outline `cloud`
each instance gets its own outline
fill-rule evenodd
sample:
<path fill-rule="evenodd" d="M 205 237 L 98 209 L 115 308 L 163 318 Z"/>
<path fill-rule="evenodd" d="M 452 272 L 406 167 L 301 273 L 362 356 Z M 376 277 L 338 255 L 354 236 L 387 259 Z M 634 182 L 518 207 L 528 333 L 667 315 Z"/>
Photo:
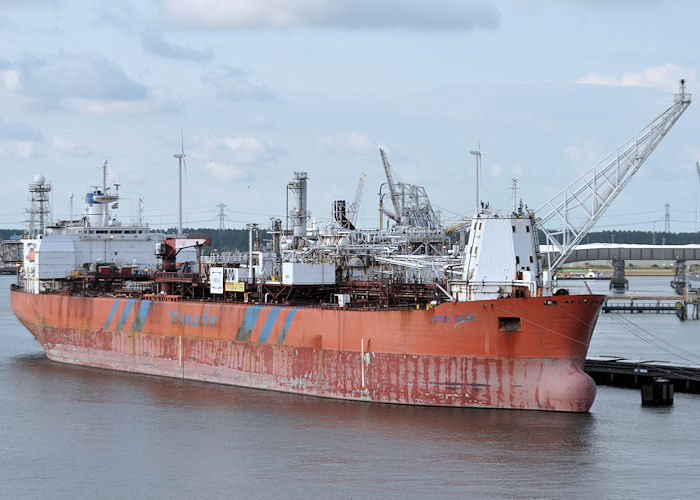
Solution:
<path fill-rule="evenodd" d="M 117 2 L 110 0 L 94 0 L 94 7 L 96 19 L 100 22 L 114 27 L 132 37 L 139 37 L 143 48 L 147 53 L 158 56 L 178 60 L 186 60 L 198 62 L 207 62 L 213 59 L 212 49 L 196 49 L 180 44 L 168 42 L 164 37 L 159 22 L 148 18 L 131 2 L 125 0 Z"/>
<path fill-rule="evenodd" d="M 491 177 L 495 178 L 499 178 L 501 177 L 503 172 L 503 168 L 501 164 L 497 163 L 493 164 L 488 166 L 488 172 Z"/>
<path fill-rule="evenodd" d="M 35 150 L 36 144 L 32 141 L 21 140 L 17 141 L 10 141 L 0 140 L 0 158 L 17 159 L 28 159 L 37 156 L 36 149 Z"/>
<path fill-rule="evenodd" d="M 230 182 L 246 179 L 252 176 L 255 168 L 276 160 L 281 155 L 287 153 L 284 149 L 271 146 L 255 137 L 246 136 L 220 138 L 200 137 L 195 139 L 197 145 L 190 156 L 205 161 L 204 167 L 217 181 Z"/>
<path fill-rule="evenodd" d="M 351 29 L 375 29 L 402 28 L 428 30 L 455 30 L 496 29 L 500 22 L 500 13 L 492 2 L 486 0 L 467 2 L 460 0 L 434 0 L 430 2 L 407 2 L 400 0 L 260 0 L 253 2 L 246 0 L 203 0 L 196 2 L 189 0 L 165 0 L 163 4 L 166 16 L 178 23 L 214 28 L 248 29 L 253 28 L 282 28 L 298 26 Z"/>
<path fill-rule="evenodd" d="M 592 140 L 587 140 L 580 144 L 571 144 L 564 147 L 564 154 L 573 161 L 589 164 L 595 163 L 603 157 L 600 146 Z"/>
<path fill-rule="evenodd" d="M 31 158 L 38 156 L 37 146 L 43 139 L 41 132 L 28 125 L 17 122 L 9 122 L 0 118 L 0 158 L 19 160 Z"/>
<path fill-rule="evenodd" d="M 575 81 L 575 83 L 582 84 L 612 86 L 654 87 L 672 91 L 678 89 L 678 83 L 681 78 L 694 78 L 694 71 L 667 62 L 660 66 L 646 68 L 640 72 L 626 72 L 619 76 L 605 76 L 595 72 L 589 74 Z"/>
<path fill-rule="evenodd" d="M 217 73 L 209 73 L 202 76 L 201 81 L 213 87 L 219 97 L 234 101 L 274 101 L 282 99 L 273 91 L 265 87 L 255 85 L 243 78 L 245 73 L 239 68 L 227 66 L 222 66 Z"/>
<path fill-rule="evenodd" d="M 248 175 L 248 172 L 244 169 L 232 163 L 227 163 L 211 160 L 205 164 L 205 169 L 217 180 L 223 182 L 233 182 L 245 179 Z"/>
<path fill-rule="evenodd" d="M 355 131 L 335 137 L 325 137 L 316 139 L 316 150 L 323 152 L 333 152 L 345 155 L 364 156 L 370 154 L 378 154 L 378 143 L 364 134 Z"/>
<path fill-rule="evenodd" d="M 93 10 L 95 18 L 98 22 L 104 23 L 115 27 L 125 32 L 130 33 L 136 32 L 142 30 L 146 23 L 144 16 L 140 14 L 138 10 L 132 2 L 127 0 L 116 2 L 112 0 L 93 0 Z"/>
<path fill-rule="evenodd" d="M 523 169 L 521 165 L 517 164 L 508 170 L 500 163 L 488 164 L 484 162 L 483 168 L 490 177 L 495 179 L 499 179 L 507 175 L 511 177 L 519 178 L 523 176 Z"/>
<path fill-rule="evenodd" d="M 73 140 L 60 136 L 55 136 L 51 138 L 51 146 L 58 151 L 68 155 L 84 157 L 93 155 L 93 151 L 89 148 L 76 145 Z"/>
<path fill-rule="evenodd" d="M 0 29 L 4 31 L 12 31 L 16 29 L 16 26 L 11 22 L 7 16 L 3 15 L 1 16 L 0 17 Z"/>
<path fill-rule="evenodd" d="M 127 100 L 142 99 L 148 97 L 148 90 L 146 86 L 127 77 L 122 68 L 117 64 L 98 54 L 79 54 L 64 52 L 43 59 L 33 58 L 21 62 L 21 76 L 20 87 L 24 93 L 45 97 L 56 100 L 66 98 L 80 98 L 104 100 L 112 100 L 123 99 Z"/>
<path fill-rule="evenodd" d="M 16 70 L 9 69 L 7 70 L 0 71 L 0 83 L 6 90 L 13 91 L 19 86 L 20 73 Z"/>
<path fill-rule="evenodd" d="M 21 141 L 38 141 L 42 139 L 42 133 L 26 124 L 15 122 L 8 122 L 0 118 L 0 140 Z"/>
<path fill-rule="evenodd" d="M 147 86 L 128 77 L 120 65 L 98 54 L 61 52 L 44 58 L 34 57 L 26 57 L 0 71 L 0 83 L 9 91 L 22 98 L 25 103 L 31 107 L 41 109 L 52 109 L 64 107 L 85 113 L 137 113 L 163 109 L 167 105 L 152 97 Z"/>
<path fill-rule="evenodd" d="M 78 112 L 89 114 L 101 115 L 116 114 L 144 114 L 163 111 L 174 108 L 174 104 L 156 98 L 135 100 L 131 101 L 127 100 L 112 100 L 84 99 L 77 98 L 65 100 L 67 107 Z"/>
<path fill-rule="evenodd" d="M 162 36 L 148 32 L 144 32 L 141 39 L 144 49 L 150 53 L 159 56 L 179 60 L 187 60 L 203 62 L 210 61 L 213 57 L 211 49 L 198 50 L 167 42 Z"/>

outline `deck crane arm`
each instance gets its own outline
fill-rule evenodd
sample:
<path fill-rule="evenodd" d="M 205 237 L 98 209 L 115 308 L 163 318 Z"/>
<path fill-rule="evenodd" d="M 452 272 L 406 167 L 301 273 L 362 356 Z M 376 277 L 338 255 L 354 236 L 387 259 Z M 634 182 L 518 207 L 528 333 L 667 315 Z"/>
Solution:
<path fill-rule="evenodd" d="M 366 178 L 365 172 L 362 172 L 360 177 L 354 199 L 352 203 L 349 208 L 349 218 L 353 226 L 357 225 L 356 224 L 357 216 L 363 195 Z"/>
<path fill-rule="evenodd" d="M 200 249 L 211 244 L 210 237 L 203 235 L 190 235 L 182 237 L 170 237 L 165 239 L 164 242 L 157 244 L 154 253 L 162 259 L 162 270 L 170 272 L 177 270 L 176 259 L 180 251 L 186 248 L 196 247 Z M 199 261 L 199 255 L 197 260 Z"/>
<path fill-rule="evenodd" d="M 680 92 L 674 96 L 674 103 L 639 132 L 539 208 L 535 214 L 549 212 L 538 218 L 538 227 L 546 234 L 547 243 L 558 255 L 554 256 L 551 251 L 547 253 L 550 273 L 554 273 L 564 262 L 577 245 L 595 224 L 691 103 L 691 95 L 685 92 L 685 81 L 681 79 Z M 545 224 L 554 222 L 558 227 L 555 231 L 545 229 Z"/>
<path fill-rule="evenodd" d="M 466 218 L 464 219 L 453 223 L 445 228 L 444 231 L 446 233 L 450 233 L 462 228 L 470 224 L 471 224 L 471 218 Z"/>
<path fill-rule="evenodd" d="M 402 224 L 402 217 L 398 197 L 392 175 L 389 161 L 383 148 L 380 147 L 379 149 L 387 180 L 388 187 L 390 192 L 390 196 L 394 210 L 393 214 L 387 210 L 384 210 L 386 214 L 393 219 L 400 225 Z"/>

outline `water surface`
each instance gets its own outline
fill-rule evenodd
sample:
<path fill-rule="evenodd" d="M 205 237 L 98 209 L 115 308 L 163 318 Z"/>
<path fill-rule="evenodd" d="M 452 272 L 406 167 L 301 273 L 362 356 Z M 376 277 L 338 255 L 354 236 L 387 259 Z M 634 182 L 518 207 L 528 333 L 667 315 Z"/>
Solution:
<path fill-rule="evenodd" d="M 57 364 L 46 359 L 39 345 L 9 311 L 9 277 L 1 277 L 0 288 L 0 496 L 6 498 L 471 498 L 483 497 L 540 498 L 695 498 L 700 484 L 696 471 L 700 449 L 700 396 L 677 394 L 673 408 L 655 409 L 641 408 L 639 391 L 601 387 L 589 414 L 566 414 L 526 411 L 432 408 L 348 402 Z M 660 346 L 641 339 L 611 315 L 602 315 L 591 346 L 591 355 L 612 354 L 635 358 L 670 359 L 674 351 L 700 360 L 700 322 L 680 322 L 674 315 L 627 315 L 627 320 L 657 338 Z M 630 287 L 649 288 L 666 294 L 667 279 L 632 277 Z"/>

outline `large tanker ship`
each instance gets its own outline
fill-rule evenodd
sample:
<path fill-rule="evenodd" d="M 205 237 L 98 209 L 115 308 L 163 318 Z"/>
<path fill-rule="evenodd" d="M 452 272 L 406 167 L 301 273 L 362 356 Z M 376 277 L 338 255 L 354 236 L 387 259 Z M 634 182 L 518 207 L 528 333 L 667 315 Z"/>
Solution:
<path fill-rule="evenodd" d="M 440 304 L 433 308 L 358 310 L 340 308 L 208 302 L 154 296 L 138 298 L 104 296 L 94 297 L 56 293 L 33 294 L 12 290 L 12 307 L 23 324 L 32 332 L 52 360 L 74 364 L 345 399 L 411 404 L 580 411 L 588 411 L 595 397 L 595 383 L 582 371 L 587 349 L 603 297 L 594 295 L 547 298 L 529 297 Z"/>
<path fill-rule="evenodd" d="M 73 364 L 342 399 L 406 404 L 587 412 L 595 398 L 595 383 L 582 369 L 604 295 L 573 295 L 554 286 L 550 275 L 619 192 L 611 179 L 623 187 L 691 101 L 682 89 L 673 104 L 603 168 L 597 166 L 579 180 L 582 188 L 566 187 L 575 196 L 566 200 L 566 210 L 582 200 L 592 200 L 593 207 L 583 207 L 590 217 L 580 227 L 570 222 L 561 234 L 545 230 L 542 220 L 521 204 L 501 213 L 480 202 L 457 243 L 451 240 L 421 187 L 394 181 L 384 151 L 382 155 L 387 181 L 380 190 L 380 229 L 360 230 L 354 224 L 364 181 L 362 176 L 354 202 L 334 201 L 332 223 L 323 228 L 308 225 L 309 214 L 306 208 L 307 173 L 297 171 L 287 186 L 287 200 L 292 193 L 293 209 L 287 208 L 287 229 L 279 218 L 272 221 L 269 244 L 261 243 L 256 226 L 250 224 L 248 253 L 202 253 L 209 241 L 204 235 L 159 235 L 142 225 L 122 226 L 108 212 L 119 197 L 109 192 L 104 175 L 103 187 L 88 195 L 83 219 L 51 225 L 25 240 L 21 282 L 11 290 L 11 308 L 53 360 Z M 545 257 L 538 242 L 538 231 L 544 232 L 550 244 Z M 572 220 L 560 205 L 552 204 L 553 212 Z M 383 206 L 383 188 L 394 210 Z M 634 157 L 634 162 L 620 163 L 620 157 Z M 41 192 L 42 183 L 34 182 L 34 191 Z"/>

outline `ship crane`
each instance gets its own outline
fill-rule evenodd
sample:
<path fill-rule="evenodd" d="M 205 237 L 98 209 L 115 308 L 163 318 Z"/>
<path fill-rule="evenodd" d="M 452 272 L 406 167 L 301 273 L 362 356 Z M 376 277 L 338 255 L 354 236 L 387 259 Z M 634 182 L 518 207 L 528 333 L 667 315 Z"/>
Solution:
<path fill-rule="evenodd" d="M 196 247 L 199 251 L 202 246 L 207 246 L 211 244 L 210 238 L 206 236 L 193 235 L 179 237 L 171 238 L 173 237 L 166 238 L 164 242 L 156 244 L 155 255 L 161 257 L 163 271 L 172 272 L 177 271 L 176 259 L 179 252 L 186 248 Z M 198 255 L 198 263 L 200 260 Z"/>
<path fill-rule="evenodd" d="M 394 210 L 394 213 L 382 207 L 382 211 L 389 217 L 395 221 L 398 225 L 402 225 L 402 216 L 398 196 L 391 171 L 391 167 L 385 152 L 383 148 L 380 147 L 379 149 L 386 176 L 390 196 Z"/>
<path fill-rule="evenodd" d="M 449 234 L 450 233 L 458 230 L 462 228 L 471 224 L 471 218 L 463 218 L 465 219 L 455 222 L 444 229 L 444 232 Z"/>
<path fill-rule="evenodd" d="M 558 254 L 555 258 L 550 251 L 547 254 L 550 276 L 564 263 L 569 255 L 594 225 L 654 150 L 691 103 L 691 95 L 685 92 L 685 80 L 680 80 L 680 92 L 674 96 L 674 103 L 633 137 L 612 152 L 597 164 L 540 207 L 535 214 L 549 212 L 538 218 L 538 227 L 544 232 L 548 245 Z M 560 229 L 550 230 L 544 229 L 547 223 L 555 223 Z"/>

